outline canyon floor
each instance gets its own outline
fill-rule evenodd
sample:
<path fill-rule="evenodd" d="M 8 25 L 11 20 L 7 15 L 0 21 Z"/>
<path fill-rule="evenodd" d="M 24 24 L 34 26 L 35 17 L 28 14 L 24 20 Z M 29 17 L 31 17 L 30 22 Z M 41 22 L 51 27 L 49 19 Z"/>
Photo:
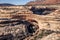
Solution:
<path fill-rule="evenodd" d="M 0 40 L 60 40 L 60 5 L 41 5 L 29 6 L 25 5 L 27 6 L 24 5 L 20 5 L 22 6 L 0 6 Z"/>

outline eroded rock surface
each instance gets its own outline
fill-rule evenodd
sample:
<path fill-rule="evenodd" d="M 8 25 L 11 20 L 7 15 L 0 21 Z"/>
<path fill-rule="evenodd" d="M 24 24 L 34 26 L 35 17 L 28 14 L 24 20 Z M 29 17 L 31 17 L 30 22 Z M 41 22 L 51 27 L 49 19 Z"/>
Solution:
<path fill-rule="evenodd" d="M 34 0 L 29 2 L 25 5 L 49 5 L 56 4 L 60 4 L 60 0 Z"/>
<path fill-rule="evenodd" d="M 39 6 L 38 7 L 36 6 L 8 6 L 10 7 L 6 6 L 4 7 L 0 7 L 0 40 L 60 40 L 59 37 L 60 39 L 60 7 L 49 7 L 43 6 L 45 7 L 41 6 L 43 7 Z"/>

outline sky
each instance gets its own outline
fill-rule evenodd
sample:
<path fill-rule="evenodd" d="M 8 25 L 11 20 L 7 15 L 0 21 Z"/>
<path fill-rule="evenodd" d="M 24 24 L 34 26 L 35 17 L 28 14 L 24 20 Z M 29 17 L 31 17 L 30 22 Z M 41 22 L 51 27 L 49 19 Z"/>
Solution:
<path fill-rule="evenodd" d="M 23 5 L 32 0 L 0 0 L 0 3 L 9 3 L 17 5 Z"/>

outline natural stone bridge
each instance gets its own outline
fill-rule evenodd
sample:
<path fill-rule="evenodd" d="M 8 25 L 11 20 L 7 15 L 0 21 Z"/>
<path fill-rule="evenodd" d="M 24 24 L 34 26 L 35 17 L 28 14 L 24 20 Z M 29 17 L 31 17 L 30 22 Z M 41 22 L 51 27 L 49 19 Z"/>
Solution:
<path fill-rule="evenodd" d="M 0 38 L 1 40 L 31 40 L 34 39 L 35 40 L 36 37 L 36 40 L 44 40 L 44 36 L 46 36 L 45 40 L 48 40 L 49 37 L 49 35 L 54 35 L 54 34 L 57 35 L 57 37 L 60 36 L 60 10 L 58 6 L 57 9 L 52 8 L 55 10 L 50 13 L 48 15 L 38 15 L 38 14 L 35 14 L 30 10 L 30 8 L 22 7 L 21 8 L 17 6 L 17 7 L 15 5 L 16 9 L 14 7 L 2 7 L 0 8 L 0 18 L 1 20 L 0 20 Z M 37 38 L 40 35 L 41 36 L 41 39 L 40 38 Z M 50 9 L 51 7 L 47 7 L 47 8 L 49 8 L 49 10 L 52 10 Z M 46 9 L 46 7 L 43 8 Z M 51 36 L 52 38 L 55 38 Z M 38 8 L 40 9 L 41 7 Z M 37 7 L 36 7 L 37 10 Z M 47 38 L 48 35 L 48 38 Z M 50 40 L 51 40 L 51 37 Z M 53 39 L 56 40 L 56 39 Z M 32 6 L 31 7 L 32 7 Z M 25 10 L 25 11 L 24 10 Z M 42 35 L 42 36 L 41 35 Z M 56 37 L 56 36 L 55 36 Z M 58 38 L 59 39 L 59 38 Z"/>

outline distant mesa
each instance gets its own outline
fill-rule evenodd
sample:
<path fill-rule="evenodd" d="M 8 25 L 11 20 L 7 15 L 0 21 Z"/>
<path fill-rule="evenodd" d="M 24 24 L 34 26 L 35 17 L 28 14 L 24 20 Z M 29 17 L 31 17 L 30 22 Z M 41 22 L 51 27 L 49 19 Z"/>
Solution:
<path fill-rule="evenodd" d="M 0 6 L 14 6 L 14 4 L 5 3 L 1 3 Z"/>
<path fill-rule="evenodd" d="M 60 4 L 60 0 L 34 0 L 36 1 L 31 1 L 26 4 L 27 5 L 49 5 Z"/>

